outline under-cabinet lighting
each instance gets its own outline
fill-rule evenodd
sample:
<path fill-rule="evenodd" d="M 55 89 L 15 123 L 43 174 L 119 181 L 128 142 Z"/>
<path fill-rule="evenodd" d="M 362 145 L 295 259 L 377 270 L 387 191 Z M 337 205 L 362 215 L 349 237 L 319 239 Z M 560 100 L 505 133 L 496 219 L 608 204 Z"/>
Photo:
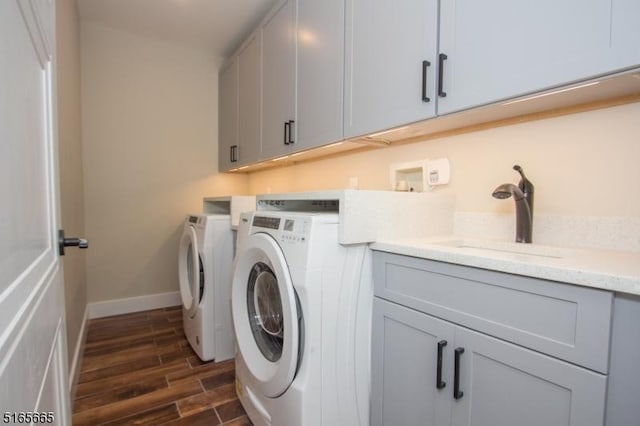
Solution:
<path fill-rule="evenodd" d="M 288 156 L 285 156 L 281 157 L 275 158 L 269 161 L 275 162 L 287 159 L 288 158 L 290 157 Z"/>
<path fill-rule="evenodd" d="M 327 145 L 321 148 L 330 148 L 338 146 L 343 144 L 343 142 L 339 142 L 335 143 L 332 144 L 328 145 Z"/>
<path fill-rule="evenodd" d="M 371 134 L 367 135 L 369 137 L 375 137 L 379 136 L 393 132 L 401 130 L 409 129 L 410 126 L 402 126 L 404 127 L 400 127 Z"/>
<path fill-rule="evenodd" d="M 594 81 L 596 82 L 592 82 L 572 87 L 557 90 L 550 92 L 532 96 L 503 103 L 502 105 L 504 106 L 513 104 L 543 97 L 556 94 L 574 90 L 595 85 L 601 83 L 598 81 Z"/>

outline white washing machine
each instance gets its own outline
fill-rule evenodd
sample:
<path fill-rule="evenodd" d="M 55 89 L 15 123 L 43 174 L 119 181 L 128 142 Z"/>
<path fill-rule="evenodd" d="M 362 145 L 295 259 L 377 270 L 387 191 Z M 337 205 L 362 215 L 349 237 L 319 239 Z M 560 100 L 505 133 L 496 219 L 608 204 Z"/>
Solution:
<path fill-rule="evenodd" d="M 234 248 L 234 234 L 231 228 L 230 215 L 193 214 L 188 216 L 185 222 L 179 249 L 179 275 L 180 291 L 183 307 L 183 322 L 185 334 L 192 348 L 203 361 L 215 360 L 220 361 L 233 358 L 235 354 L 235 347 L 230 307 L 230 295 L 231 277 Z"/>
<path fill-rule="evenodd" d="M 363 244 L 345 246 L 338 243 L 338 215 L 333 213 L 304 213 L 260 211 L 242 214 L 239 227 L 232 288 L 232 314 L 238 349 L 236 356 L 236 390 L 239 398 L 254 425 L 295 426 L 363 426 L 369 424 L 370 354 L 370 330 L 372 294 L 369 249 Z"/>

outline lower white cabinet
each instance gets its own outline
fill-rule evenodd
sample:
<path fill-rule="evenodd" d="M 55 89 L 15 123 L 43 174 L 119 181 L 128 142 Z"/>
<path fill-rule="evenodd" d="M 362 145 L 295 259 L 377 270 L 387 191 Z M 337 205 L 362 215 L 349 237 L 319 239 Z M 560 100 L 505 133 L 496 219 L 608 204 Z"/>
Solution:
<path fill-rule="evenodd" d="M 503 426 L 594 426 L 603 424 L 606 388 L 606 376 L 453 324 L 376 297 L 374 302 L 372 384 L 372 426 L 442 426 L 446 425 Z"/>
<path fill-rule="evenodd" d="M 372 349 L 372 405 L 371 422 L 372 426 L 406 426 L 413 425 L 436 426 L 450 424 L 451 408 L 453 403 L 451 378 L 453 371 L 452 359 L 447 355 L 452 353 L 455 327 L 451 324 L 376 297 L 374 303 Z"/>
<path fill-rule="evenodd" d="M 604 424 L 608 386 L 609 348 L 613 293 L 518 276 L 374 251 L 373 275 L 375 292 L 372 329 L 372 388 L 371 425 L 376 426 L 600 426 Z"/>

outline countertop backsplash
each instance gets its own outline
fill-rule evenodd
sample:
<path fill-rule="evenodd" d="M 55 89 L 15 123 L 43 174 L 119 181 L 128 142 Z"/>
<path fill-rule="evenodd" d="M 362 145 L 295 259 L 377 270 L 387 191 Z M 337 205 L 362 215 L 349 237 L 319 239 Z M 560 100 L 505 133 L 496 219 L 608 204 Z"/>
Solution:
<path fill-rule="evenodd" d="M 586 216 L 582 217 L 572 216 L 546 215 L 534 215 L 533 226 L 533 243 L 546 245 L 567 247 L 612 250 L 617 250 L 640 253 L 640 218 L 632 217 L 604 217 Z M 454 235 L 472 238 L 506 241 L 514 241 L 515 235 L 515 214 L 499 214 L 468 212 L 455 212 L 454 217 Z"/>

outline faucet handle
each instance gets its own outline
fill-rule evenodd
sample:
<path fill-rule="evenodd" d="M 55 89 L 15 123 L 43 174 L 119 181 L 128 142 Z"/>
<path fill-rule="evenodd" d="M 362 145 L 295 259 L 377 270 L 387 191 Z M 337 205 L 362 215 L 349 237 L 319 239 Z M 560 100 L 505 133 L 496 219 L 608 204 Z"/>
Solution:
<path fill-rule="evenodd" d="M 512 167 L 520 174 L 521 178 L 518 187 L 522 192 L 530 210 L 531 217 L 533 218 L 534 191 L 534 186 L 532 182 L 528 180 L 523 171 L 522 167 L 516 164 Z"/>
<path fill-rule="evenodd" d="M 522 180 L 527 180 L 527 179 L 521 166 L 520 166 L 516 164 L 516 165 L 513 166 L 513 169 L 517 171 L 521 176 Z"/>
<path fill-rule="evenodd" d="M 515 170 L 520 174 L 521 178 L 521 179 L 518 185 L 519 189 L 526 195 L 527 194 L 532 194 L 534 189 L 534 185 L 527 179 L 521 166 L 517 165 L 514 165 L 513 168 Z"/>

